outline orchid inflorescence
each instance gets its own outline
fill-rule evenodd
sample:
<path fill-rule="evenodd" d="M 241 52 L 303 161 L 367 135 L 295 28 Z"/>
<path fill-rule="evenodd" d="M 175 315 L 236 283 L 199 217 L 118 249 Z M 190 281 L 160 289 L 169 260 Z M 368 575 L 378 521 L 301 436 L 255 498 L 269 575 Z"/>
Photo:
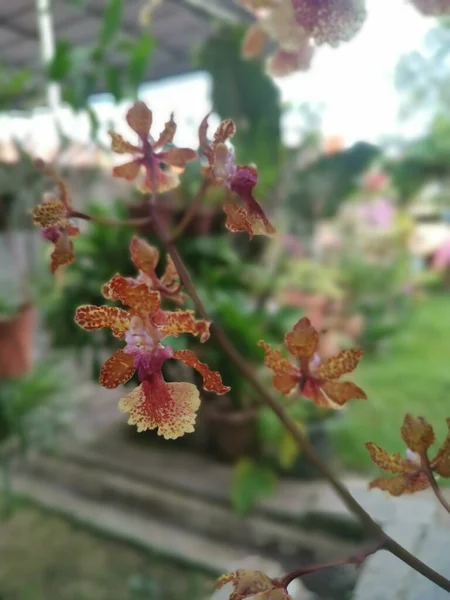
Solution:
<path fill-rule="evenodd" d="M 131 258 L 139 273 L 136 278 L 126 278 L 116 273 L 103 287 L 102 292 L 106 299 L 121 302 L 128 310 L 109 305 L 103 306 L 86 305 L 78 307 L 75 317 L 76 323 L 88 331 L 108 327 L 116 337 L 125 341 L 124 349 L 116 350 L 101 368 L 100 385 L 111 389 L 127 382 L 137 373 L 140 385 L 120 400 L 119 409 L 130 414 L 128 423 L 137 426 L 138 431 L 157 429 L 158 434 L 168 439 L 174 439 L 194 429 L 196 414 L 200 404 L 200 396 L 195 384 L 184 382 L 169 383 L 164 380 L 161 368 L 168 359 L 176 359 L 197 370 L 203 376 L 203 386 L 205 390 L 222 394 L 228 392 L 229 388 L 223 385 L 220 374 L 211 370 L 190 350 L 175 350 L 161 342 L 167 337 L 188 333 L 198 337 L 204 343 L 209 337 L 209 322 L 196 320 L 193 311 L 187 310 L 166 311 L 161 309 L 162 296 L 179 303 L 181 293 L 176 271 L 169 257 L 164 275 L 160 280 L 154 275 L 159 256 L 158 250 L 137 237 L 133 237 L 130 246 Z"/>
<path fill-rule="evenodd" d="M 201 344 L 208 341 L 211 323 L 170 236 L 157 234 L 158 193 L 175 188 L 187 163 L 197 158 L 197 152 L 189 148 L 178 148 L 173 145 L 176 125 L 172 114 L 161 134 L 155 139 L 150 135 L 153 114 L 143 101 L 136 101 L 126 114 L 126 121 L 138 139 L 138 143 L 129 142 L 116 132 L 110 131 L 112 151 L 130 159 L 113 168 L 113 176 L 136 182 L 139 190 L 149 195 L 149 219 L 154 219 L 155 231 L 168 252 L 164 272 L 158 277 L 159 250 L 140 237 L 131 237 L 129 251 L 137 273 L 135 277 L 124 277 L 116 272 L 103 286 L 104 306 L 82 305 L 76 309 L 75 322 L 87 332 L 106 328 L 125 344 L 107 359 L 100 371 L 100 384 L 109 389 L 116 388 L 136 375 L 139 383 L 119 400 L 119 409 L 129 415 L 128 423 L 136 426 L 138 431 L 154 430 L 166 439 L 174 439 L 193 431 L 201 400 L 198 388 L 191 382 L 170 382 L 165 380 L 163 371 L 167 362 L 175 359 L 200 373 L 204 390 L 224 395 L 231 390 L 222 381 L 220 373 L 213 371 L 191 350 L 175 350 L 167 338 L 188 334 L 196 336 Z M 320 335 L 308 318 L 303 316 L 285 336 L 284 342 L 295 363 L 261 339 L 258 345 L 263 349 L 265 365 L 273 371 L 273 387 L 283 396 L 300 395 L 321 407 L 340 410 L 351 399 L 367 399 L 366 393 L 354 383 L 340 378 L 354 371 L 364 353 L 358 348 L 347 349 L 323 361 L 319 355 Z M 236 131 L 235 123 L 228 119 L 221 122 L 211 141 L 207 138 L 208 120 L 206 116 L 199 128 L 199 150 L 205 161 L 202 173 L 206 181 L 224 187 L 226 226 L 231 232 L 246 232 L 251 239 L 254 235 L 273 235 L 276 231 L 253 194 L 259 174 L 255 165 L 237 165 L 230 142 Z M 427 455 L 435 439 L 433 428 L 423 418 L 406 415 L 400 434 L 408 447 L 405 457 L 388 453 L 372 442 L 366 444 L 373 462 L 394 477 L 379 477 L 369 485 L 397 496 L 431 487 L 450 513 L 450 508 L 439 493 L 435 476 L 450 477 L 450 433 L 432 459 Z M 277 17 L 294 16 L 303 33 L 291 31 L 289 36 L 298 65 L 300 45 L 313 36 L 316 43 L 336 44 L 355 35 L 365 17 L 364 0 L 238 0 L 255 14 L 266 8 L 274 19 L 281 4 L 287 10 Z M 43 237 L 54 244 L 50 264 L 52 273 L 74 261 L 73 239 L 80 233 L 74 219 L 96 220 L 75 209 L 67 186 L 55 168 L 36 160 L 36 167 L 55 183 L 56 192 L 47 193 L 33 211 L 33 222 L 42 229 Z M 232 584 L 230 600 L 242 600 L 253 597 L 263 600 L 291 600 L 286 586 L 298 576 L 334 565 L 330 564 L 294 572 L 279 579 L 272 579 L 260 571 L 237 570 L 220 578 L 217 586 Z M 405 551 L 399 554 L 398 547 L 339 483 L 324 464 L 322 470 L 346 502 L 379 537 L 376 546 L 365 553 L 334 564 L 359 564 L 370 554 L 381 548 L 387 549 L 422 573 L 421 563 Z M 278 404 L 258 384 L 251 370 L 240 363 L 240 355 L 216 329 L 218 342 L 278 416 L 300 446 L 307 440 Z M 439 14 L 449 8 L 447 0 L 410 0 L 427 14 Z M 263 37 L 255 28 L 246 41 L 249 55 L 253 52 L 252 44 L 261 45 Z M 197 319 L 194 311 L 183 308 L 189 294 L 203 318 Z M 450 590 L 450 582 L 439 581 L 442 588 Z M 440 576 L 434 577 L 428 568 L 427 576 L 437 582 Z M 171 303 L 179 308 L 168 310 L 165 303 Z M 314 452 L 305 445 L 306 455 Z M 313 456 L 319 466 L 320 458 Z"/>

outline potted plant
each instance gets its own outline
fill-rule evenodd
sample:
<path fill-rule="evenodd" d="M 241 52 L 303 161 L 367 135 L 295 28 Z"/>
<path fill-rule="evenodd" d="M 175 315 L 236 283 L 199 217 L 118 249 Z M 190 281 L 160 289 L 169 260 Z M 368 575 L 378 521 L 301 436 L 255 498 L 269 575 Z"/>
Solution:
<path fill-rule="evenodd" d="M 228 461 L 234 461 L 244 456 L 255 456 L 259 454 L 260 448 L 258 432 L 258 422 L 260 407 L 258 398 L 235 368 L 217 346 L 208 348 L 206 357 L 210 365 L 221 372 L 224 380 L 231 388 L 230 393 L 223 397 L 209 400 L 207 416 L 211 447 L 217 456 Z M 220 321 L 226 333 L 239 348 L 257 364 L 261 359 L 258 341 L 264 339 L 271 341 L 282 339 L 284 328 L 287 322 L 292 323 L 293 318 L 292 311 L 279 310 L 271 311 L 267 304 L 260 306 L 255 298 L 246 294 L 233 293 L 229 295 L 221 294 L 216 298 L 213 315 L 215 320 Z M 203 353 L 203 349 L 198 347 L 197 352 Z"/>
<path fill-rule="evenodd" d="M 43 410 L 51 404 L 54 408 L 54 404 L 63 388 L 63 379 L 58 372 L 53 357 L 52 360 L 40 361 L 25 375 L 11 379 L 3 384 L 0 388 L 0 444 L 11 436 L 16 436 L 25 444 L 35 437 L 38 429 L 43 432 L 54 418 L 55 410 L 45 411 Z"/>
<path fill-rule="evenodd" d="M 33 359 L 33 336 L 35 321 L 35 310 L 32 302 L 25 299 L 18 293 L 14 291 L 15 281 L 1 281 L 0 310 L 0 380 L 6 380 L 24 375 L 31 370 Z"/>
<path fill-rule="evenodd" d="M 0 255 L 2 259 L 0 266 L 0 378 L 7 379 L 23 375 L 31 369 L 33 358 L 33 338 L 35 319 L 35 312 L 34 308 L 36 256 L 35 249 L 35 234 L 29 214 L 36 200 L 44 189 L 43 181 L 33 166 L 31 157 L 20 146 L 16 145 L 16 157 L 9 163 L 0 163 L 0 182 L 2 211 L 0 233 Z"/>

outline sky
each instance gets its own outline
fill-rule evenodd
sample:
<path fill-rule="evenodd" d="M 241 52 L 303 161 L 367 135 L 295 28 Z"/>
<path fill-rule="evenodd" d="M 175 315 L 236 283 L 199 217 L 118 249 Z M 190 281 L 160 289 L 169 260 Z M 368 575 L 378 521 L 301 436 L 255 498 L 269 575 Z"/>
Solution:
<path fill-rule="evenodd" d="M 284 137 L 289 145 L 297 142 L 302 121 L 297 108 L 305 102 L 321 107 L 322 128 L 325 136 L 339 135 L 347 145 L 361 139 L 377 143 L 387 136 L 398 134 L 408 136 L 417 134 L 423 126 L 422 121 L 400 122 L 398 116 L 400 98 L 394 87 L 395 66 L 401 56 L 421 47 L 426 32 L 433 26 L 434 22 L 422 16 L 405 0 L 367 0 L 369 16 L 361 31 L 351 42 L 342 44 L 338 49 L 323 47 L 317 51 L 310 72 L 298 73 L 276 81 L 283 101 L 291 107 L 284 121 Z M 178 145 L 197 145 L 196 132 L 199 122 L 210 109 L 210 80 L 203 74 L 196 74 L 143 86 L 139 96 L 148 102 L 154 113 L 155 132 L 162 128 L 170 112 L 175 112 L 178 128 L 176 141 Z M 11 136 L 11 132 L 30 140 L 39 152 L 39 147 L 58 142 L 51 114 L 45 109 L 36 109 L 32 119 L 0 117 L 0 140 Z M 110 123 L 118 123 L 117 130 L 125 134 L 127 130 L 123 117 L 126 110 L 126 103 L 114 108 L 106 95 L 95 99 L 92 105 L 105 124 L 104 131 Z M 85 115 L 74 116 L 69 109 L 60 109 L 59 120 L 63 130 L 77 141 L 83 142 L 89 140 L 89 123 Z"/>

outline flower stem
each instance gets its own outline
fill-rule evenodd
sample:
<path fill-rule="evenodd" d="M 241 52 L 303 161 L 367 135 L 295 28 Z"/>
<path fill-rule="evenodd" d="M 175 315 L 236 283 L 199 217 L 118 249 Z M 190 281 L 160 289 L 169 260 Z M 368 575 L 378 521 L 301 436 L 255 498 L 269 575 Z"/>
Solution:
<path fill-rule="evenodd" d="M 425 453 L 422 457 L 422 466 L 425 473 L 429 481 L 430 485 L 438 500 L 445 510 L 450 514 L 450 505 L 445 498 L 437 482 L 433 472 L 431 468 L 430 462 L 427 454 Z"/>
<path fill-rule="evenodd" d="M 299 568 L 287 574 L 283 577 L 277 580 L 281 587 L 287 588 L 290 583 L 296 579 L 303 576 L 321 571 L 330 568 L 352 564 L 358 567 L 364 562 L 366 558 L 384 547 L 384 542 L 377 542 L 366 549 L 346 558 L 331 562 Z"/>
<path fill-rule="evenodd" d="M 187 228 L 195 216 L 202 203 L 204 198 L 207 191 L 210 186 L 210 181 L 206 178 L 202 180 L 202 184 L 198 192 L 192 201 L 189 207 L 180 222 L 176 226 L 172 232 L 172 241 L 175 242 L 183 233 Z"/>
<path fill-rule="evenodd" d="M 117 219 L 113 219 L 105 217 L 100 217 L 89 215 L 85 213 L 78 211 L 71 211 L 70 217 L 77 218 L 89 221 L 97 224 L 109 226 L 140 226 L 145 225 L 151 222 L 151 218 L 149 216 L 137 218 L 123 219 L 125 220 Z"/>
<path fill-rule="evenodd" d="M 352 495 L 345 485 L 338 479 L 326 463 L 320 458 L 307 438 L 295 422 L 290 419 L 282 404 L 272 397 L 264 385 L 259 382 L 250 366 L 238 351 L 221 328 L 212 322 L 211 327 L 211 333 L 218 344 L 241 373 L 258 393 L 263 401 L 272 409 L 284 426 L 291 434 L 301 450 L 326 479 L 347 508 L 358 517 L 369 534 L 387 550 L 414 569 L 443 589 L 450 592 L 450 581 L 425 564 L 388 536 Z M 189 273 L 173 241 L 162 225 L 158 213 L 156 205 L 150 201 L 149 210 L 155 233 L 171 257 L 179 274 L 181 280 L 194 303 L 198 312 L 203 319 L 208 321 L 212 320 L 197 293 Z"/>

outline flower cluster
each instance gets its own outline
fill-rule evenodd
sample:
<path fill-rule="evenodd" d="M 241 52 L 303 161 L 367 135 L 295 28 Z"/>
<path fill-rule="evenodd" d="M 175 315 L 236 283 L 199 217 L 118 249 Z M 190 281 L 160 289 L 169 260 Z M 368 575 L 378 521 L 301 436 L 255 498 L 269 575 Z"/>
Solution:
<path fill-rule="evenodd" d="M 388 492 L 394 496 L 399 496 L 405 493 L 412 493 L 426 489 L 430 486 L 430 479 L 428 470 L 432 473 L 446 478 L 450 478 L 450 419 L 446 419 L 449 432 L 441 447 L 432 459 L 428 459 L 427 453 L 435 441 L 435 435 L 432 427 L 423 417 L 417 417 L 407 414 L 401 428 L 401 437 L 407 446 L 406 459 L 398 453 L 390 454 L 372 442 L 368 442 L 366 446 L 372 460 L 379 468 L 392 474 L 392 477 L 379 477 L 370 483 L 370 488 L 378 488 Z"/>
<path fill-rule="evenodd" d="M 267 65 L 268 71 L 275 76 L 283 76 L 296 71 L 309 70 L 314 52 L 314 46 L 326 43 L 336 47 L 341 41 L 348 41 L 359 31 L 366 17 L 365 0 L 236 0 L 239 4 L 248 10 L 256 19 L 255 23 L 248 28 L 242 47 L 243 58 L 252 58 L 261 54 L 269 40 L 277 44 L 277 50 L 268 58 Z"/>
<path fill-rule="evenodd" d="M 129 143 L 120 135 L 112 131 L 108 132 L 112 142 L 111 146 L 113 151 L 118 154 L 133 154 L 133 159 L 113 169 L 113 176 L 131 181 L 135 180 L 143 169 L 144 178 L 140 185 L 140 190 L 146 193 L 168 191 L 178 186 L 179 182 L 179 173 L 183 171 L 187 162 L 195 159 L 198 154 L 190 148 L 171 148 L 164 151 L 163 147 L 172 144 L 176 129 L 176 124 L 171 116 L 164 129 L 155 141 L 150 134 L 153 117 L 152 112 L 143 101 L 136 101 L 127 113 L 126 119 L 129 126 L 137 135 L 140 142 L 139 146 Z M 161 165 L 166 165 L 164 171 Z"/>
<path fill-rule="evenodd" d="M 41 228 L 43 237 L 54 244 L 54 249 L 51 255 L 50 264 L 50 269 L 53 274 L 59 267 L 72 263 L 74 259 L 74 254 L 72 238 L 78 236 L 80 231 L 71 218 L 73 214 L 72 201 L 66 184 L 54 168 L 40 160 L 36 160 L 34 166 L 46 176 L 54 180 L 57 192 L 44 194 L 42 202 L 33 208 L 33 223 Z"/>
<path fill-rule="evenodd" d="M 100 306 L 86 305 L 78 307 L 75 317 L 76 323 L 88 331 L 108 327 L 116 337 L 125 341 L 125 347 L 116 351 L 102 366 L 99 383 L 105 387 L 111 389 L 127 382 L 137 372 L 140 385 L 121 399 L 119 403 L 120 410 L 130 413 L 128 423 L 136 425 L 139 431 L 157 429 L 158 434 L 168 439 L 174 439 L 194 430 L 196 412 L 200 404 L 199 390 L 192 383 L 182 382 L 169 383 L 164 380 L 161 368 L 168 359 L 177 359 L 195 369 L 203 376 L 203 389 L 221 394 L 228 392 L 229 388 L 223 385 L 220 374 L 210 370 L 206 364 L 200 362 L 195 353 L 189 350 L 174 351 L 170 346 L 161 344 L 166 337 L 189 333 L 198 337 L 202 343 L 209 338 L 209 322 L 196 320 L 193 311 L 187 310 L 165 311 L 161 309 L 161 296 L 181 302 L 179 279 L 173 264 L 170 260 L 163 276 L 160 280 L 154 274 L 159 252 L 143 240 L 135 237 L 131 242 L 130 249 L 132 259 L 140 274 L 135 278 L 126 278 L 116 273 L 104 286 L 102 292 L 106 299 L 121 302 L 128 310 L 114 306 Z"/>
<path fill-rule="evenodd" d="M 352 382 L 346 381 L 337 381 L 341 376 L 354 370 L 358 364 L 363 352 L 358 348 L 341 351 L 338 355 L 330 358 L 322 363 L 318 354 L 319 335 L 308 318 L 303 317 L 285 337 L 285 344 L 290 353 L 298 360 L 299 367 L 283 357 L 279 351 L 273 349 L 265 341 L 260 341 L 259 346 L 265 351 L 265 364 L 274 372 L 273 381 L 274 386 L 282 395 L 288 395 L 297 390 L 305 397 L 312 400 L 318 406 L 336 409 L 342 408 L 349 399 L 367 399 L 364 391 Z"/>
<path fill-rule="evenodd" d="M 238 205 L 231 197 L 227 199 L 224 205 L 224 211 L 227 215 L 226 226 L 231 232 L 247 232 L 251 239 L 254 235 L 271 235 L 276 231 L 266 216 L 262 208 L 253 196 L 253 190 L 257 182 L 258 175 L 256 167 L 249 165 L 236 165 L 233 150 L 225 143 L 234 136 L 236 129 L 233 121 L 229 119 L 221 122 L 214 135 L 212 142 L 208 142 L 207 136 L 208 122 L 206 117 L 202 122 L 199 129 L 200 152 L 208 159 L 208 167 L 205 175 L 214 181 L 219 182 L 240 198 L 242 205 Z"/>

